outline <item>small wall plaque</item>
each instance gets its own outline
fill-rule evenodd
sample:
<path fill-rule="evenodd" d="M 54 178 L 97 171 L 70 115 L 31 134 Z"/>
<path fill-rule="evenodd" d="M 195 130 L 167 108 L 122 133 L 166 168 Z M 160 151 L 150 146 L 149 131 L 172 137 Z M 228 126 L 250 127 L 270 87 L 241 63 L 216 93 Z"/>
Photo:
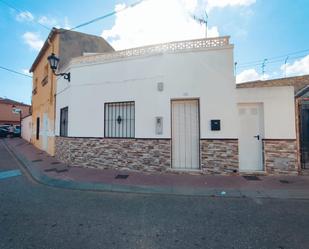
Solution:
<path fill-rule="evenodd" d="M 164 83 L 162 82 L 158 82 L 157 85 L 157 89 L 160 93 L 161 92 L 164 90 Z"/>
<path fill-rule="evenodd" d="M 156 135 L 162 135 L 163 133 L 163 117 L 157 117 L 156 116 L 155 121 Z"/>

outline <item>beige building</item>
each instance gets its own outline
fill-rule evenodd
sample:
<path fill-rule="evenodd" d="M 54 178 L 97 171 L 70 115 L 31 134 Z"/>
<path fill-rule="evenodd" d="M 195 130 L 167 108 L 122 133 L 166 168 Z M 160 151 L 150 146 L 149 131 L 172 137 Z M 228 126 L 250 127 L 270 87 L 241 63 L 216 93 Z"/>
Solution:
<path fill-rule="evenodd" d="M 32 143 L 38 148 L 47 152 L 51 155 L 54 155 L 55 147 L 55 136 L 54 138 L 55 124 L 54 122 L 55 118 L 56 84 L 56 78 L 49 66 L 47 59 L 49 55 L 53 53 L 60 59 L 58 71 L 61 71 L 64 65 L 68 63 L 72 58 L 83 55 L 85 53 L 100 53 L 114 51 L 114 49 L 101 37 L 95 36 L 73 31 L 53 28 L 50 33 L 38 55 L 32 65 L 30 70 L 33 74 L 32 108 Z"/>

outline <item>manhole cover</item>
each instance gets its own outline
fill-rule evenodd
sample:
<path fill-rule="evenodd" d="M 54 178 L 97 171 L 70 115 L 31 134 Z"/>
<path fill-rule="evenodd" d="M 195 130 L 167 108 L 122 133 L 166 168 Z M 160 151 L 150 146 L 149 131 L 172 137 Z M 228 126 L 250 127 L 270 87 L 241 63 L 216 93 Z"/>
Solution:
<path fill-rule="evenodd" d="M 32 160 L 32 162 L 41 162 L 43 160 L 41 159 L 35 159 L 37 160 Z"/>
<path fill-rule="evenodd" d="M 242 177 L 249 181 L 259 181 L 260 179 L 260 178 L 254 175 L 246 175 L 248 176 L 244 176 Z"/>
<path fill-rule="evenodd" d="M 129 175 L 119 174 L 117 175 L 116 175 L 115 179 L 127 179 Z"/>

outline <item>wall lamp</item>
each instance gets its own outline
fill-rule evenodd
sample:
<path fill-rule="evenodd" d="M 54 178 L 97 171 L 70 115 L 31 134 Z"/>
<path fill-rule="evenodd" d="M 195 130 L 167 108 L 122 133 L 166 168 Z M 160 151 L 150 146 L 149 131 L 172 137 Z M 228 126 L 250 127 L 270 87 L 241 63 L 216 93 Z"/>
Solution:
<path fill-rule="evenodd" d="M 65 79 L 69 81 L 70 83 L 70 72 L 68 73 L 61 73 L 57 74 L 56 71 L 58 67 L 59 61 L 59 59 L 53 52 L 47 59 L 49 63 L 50 67 L 52 70 L 54 74 L 54 75 L 59 76 L 63 76 L 64 78 Z"/>

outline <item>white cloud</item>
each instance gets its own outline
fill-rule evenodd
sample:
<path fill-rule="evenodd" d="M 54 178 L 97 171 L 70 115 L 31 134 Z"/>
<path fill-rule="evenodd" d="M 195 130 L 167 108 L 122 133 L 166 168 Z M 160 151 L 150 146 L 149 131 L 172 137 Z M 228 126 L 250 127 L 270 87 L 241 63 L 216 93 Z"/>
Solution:
<path fill-rule="evenodd" d="M 34 17 L 32 13 L 28 11 L 24 11 L 20 13 L 16 16 L 16 20 L 20 22 L 30 22 L 34 20 Z"/>
<path fill-rule="evenodd" d="M 281 66 L 280 68 L 284 74 L 286 73 L 287 76 L 293 76 L 300 75 L 309 74 L 309 55 L 306 56 L 299 60 L 294 61 L 292 64 L 288 63 Z"/>
<path fill-rule="evenodd" d="M 22 73 L 26 74 L 27 75 L 32 76 L 32 73 L 29 72 L 29 69 L 22 69 Z"/>
<path fill-rule="evenodd" d="M 30 46 L 30 48 L 35 49 L 33 50 L 39 51 L 43 45 L 44 42 L 37 33 L 29 32 L 27 32 L 23 34 L 23 38 L 26 44 Z"/>
<path fill-rule="evenodd" d="M 206 4 L 208 11 L 209 11 L 214 8 L 219 8 L 232 7 L 249 6 L 255 3 L 257 1 L 255 0 L 206 0 Z"/>
<path fill-rule="evenodd" d="M 264 74 L 264 76 L 257 73 L 255 69 L 247 69 L 243 71 L 236 76 L 236 83 L 240 83 L 252 81 L 259 80 L 265 80 L 269 79 L 269 75 L 268 74 Z"/>
<path fill-rule="evenodd" d="M 197 0 L 148 0 L 136 6 L 125 11 L 117 13 L 114 25 L 111 29 L 102 31 L 102 36 L 110 41 L 113 47 L 117 49 L 125 49 L 131 47 L 136 47 L 151 44 L 160 43 L 178 40 L 201 38 L 205 36 L 205 26 L 201 25 L 191 17 L 192 12 L 199 7 Z M 208 29 L 208 36 L 211 37 L 219 36 L 218 28 L 214 26 Z M 115 6 L 115 10 L 119 10 L 125 7 L 125 4 L 119 4 Z"/>
<path fill-rule="evenodd" d="M 47 16 L 40 16 L 39 18 L 35 17 L 32 13 L 28 11 L 24 11 L 16 15 L 16 20 L 20 22 L 32 22 L 34 21 L 40 23 L 40 24 L 51 28 L 54 27 L 58 28 L 63 27 L 66 29 L 70 29 L 69 21 L 67 16 L 65 16 L 63 20 L 61 20 L 58 18 Z"/>
<path fill-rule="evenodd" d="M 51 27 L 56 26 L 58 22 L 56 19 L 44 16 L 41 16 L 38 20 L 39 23 L 43 25 L 45 25 Z"/>

